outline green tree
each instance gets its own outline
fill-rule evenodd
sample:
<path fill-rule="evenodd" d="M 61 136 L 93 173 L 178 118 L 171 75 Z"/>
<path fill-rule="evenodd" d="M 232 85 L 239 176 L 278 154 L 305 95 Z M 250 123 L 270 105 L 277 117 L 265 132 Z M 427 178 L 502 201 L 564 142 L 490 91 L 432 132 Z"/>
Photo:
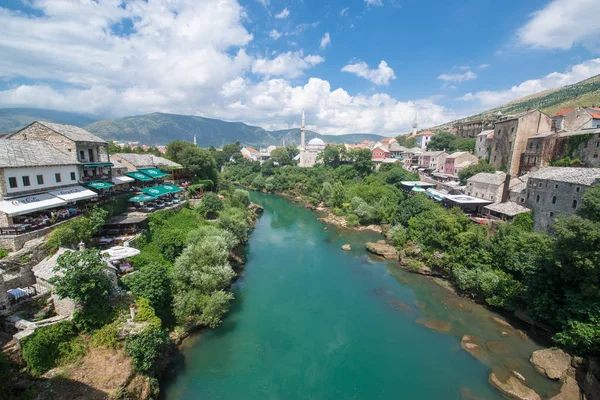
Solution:
<path fill-rule="evenodd" d="M 54 292 L 61 298 L 70 298 L 81 305 L 82 309 L 75 312 L 74 321 L 79 328 L 87 330 L 99 327 L 106 323 L 111 316 L 111 307 L 109 303 L 112 285 L 108 276 L 112 271 L 105 271 L 107 264 L 104 256 L 97 249 L 87 249 L 82 252 L 74 251 L 68 251 L 59 256 L 54 271 L 58 274 L 49 281 L 54 287 Z"/>
<path fill-rule="evenodd" d="M 333 190 L 333 189 L 332 185 L 328 182 L 324 182 L 320 193 L 320 197 L 323 202 L 327 205 L 330 203 Z"/>
<path fill-rule="evenodd" d="M 332 188 L 331 200 L 330 201 L 332 207 L 341 208 L 342 208 L 343 205 L 345 201 L 345 190 L 343 184 L 340 182 L 335 182 Z"/>
<path fill-rule="evenodd" d="M 453 152 L 456 139 L 456 136 L 451 133 L 444 132 L 433 136 L 427 145 L 428 150 L 433 151 L 438 150 L 445 150 L 448 152 Z"/>
<path fill-rule="evenodd" d="M 205 180 L 210 180 L 217 183 L 218 178 L 216 166 L 216 163 L 210 151 L 196 147 L 189 147 L 183 149 L 177 156 L 178 163 L 179 163 L 198 179 Z"/>
<path fill-rule="evenodd" d="M 232 204 L 241 206 L 242 207 L 248 207 L 250 204 L 250 199 L 249 192 L 245 190 L 237 189 L 233 192 L 232 199 Z"/>
<path fill-rule="evenodd" d="M 76 336 L 76 332 L 71 322 L 63 321 L 56 324 L 39 328 L 31 335 L 25 338 L 22 343 L 22 350 L 23 358 L 32 374 L 36 376 L 40 375 L 56 366 L 59 362 L 62 354 L 61 349 L 63 349 L 65 344 L 72 340 Z"/>
<path fill-rule="evenodd" d="M 366 175 L 370 173 L 373 169 L 375 165 L 371 158 L 372 158 L 371 151 L 368 149 L 352 149 L 347 153 L 347 157 L 359 174 Z"/>
<path fill-rule="evenodd" d="M 578 211 L 578 214 L 583 217 L 593 221 L 600 222 L 600 184 L 594 187 L 587 190 L 584 194 L 582 198 L 582 205 Z"/>
<path fill-rule="evenodd" d="M 248 232 L 250 228 L 247 216 L 246 211 L 238 208 L 231 207 L 220 213 L 218 222 L 219 226 L 233 234 L 237 238 L 239 242 L 244 243 L 248 240 Z"/>
<path fill-rule="evenodd" d="M 335 145 L 328 145 L 319 155 L 325 165 L 329 165 L 335 167 L 341 163 L 345 156 L 346 150 L 344 144 L 339 144 Z"/>
<path fill-rule="evenodd" d="M 487 160 L 480 159 L 478 164 L 472 165 L 465 168 L 460 171 L 458 175 L 461 185 L 466 185 L 468 179 L 475 175 L 479 173 L 493 173 L 497 170 L 493 166 L 489 164 Z"/>
<path fill-rule="evenodd" d="M 144 298 L 148 299 L 152 307 L 163 321 L 169 318 L 171 308 L 172 296 L 171 285 L 172 285 L 170 272 L 168 268 L 160 264 L 154 262 L 144 266 L 134 274 L 129 274 L 124 277 L 123 281 L 129 288 L 135 297 Z"/>
<path fill-rule="evenodd" d="M 270 155 L 272 160 L 280 166 L 290 165 L 294 165 L 295 163 L 293 159 L 293 156 L 290 155 L 286 147 L 279 147 L 271 151 Z"/>
<path fill-rule="evenodd" d="M 200 207 L 201 211 L 207 216 L 214 216 L 220 211 L 224 209 L 223 201 L 219 198 L 217 194 L 211 192 L 204 195 Z"/>
<path fill-rule="evenodd" d="M 129 336 L 126 341 L 125 349 L 132 360 L 136 370 L 144 374 L 154 376 L 158 376 L 164 369 L 169 361 L 168 352 L 172 345 L 172 343 L 166 331 L 158 327 L 150 326 L 145 329 L 137 335 Z"/>

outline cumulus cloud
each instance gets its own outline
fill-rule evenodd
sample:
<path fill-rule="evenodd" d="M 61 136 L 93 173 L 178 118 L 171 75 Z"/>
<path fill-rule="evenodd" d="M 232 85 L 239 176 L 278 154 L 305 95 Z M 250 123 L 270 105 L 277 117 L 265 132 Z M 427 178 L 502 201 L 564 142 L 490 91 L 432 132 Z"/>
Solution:
<path fill-rule="evenodd" d="M 468 93 L 461 97 L 460 100 L 475 102 L 482 106 L 489 108 L 495 107 L 514 100 L 546 90 L 553 89 L 567 85 L 576 83 L 596 75 L 600 73 L 600 58 L 589 60 L 571 67 L 565 72 L 553 72 L 539 79 L 534 79 L 525 81 L 509 89 L 496 91 L 482 91 L 474 93 Z"/>
<path fill-rule="evenodd" d="M 489 65 L 491 64 L 483 63 L 485 64 L 481 64 L 476 68 L 479 69 L 485 69 L 491 66 Z"/>
<path fill-rule="evenodd" d="M 448 82 L 461 82 L 476 79 L 477 75 L 473 72 L 469 70 L 464 73 L 450 74 L 442 74 L 437 78 L 439 79 Z"/>
<path fill-rule="evenodd" d="M 331 43 L 331 40 L 330 35 L 327 31 L 322 38 L 320 42 L 320 48 L 323 49 L 327 48 Z"/>
<path fill-rule="evenodd" d="M 284 8 L 281 12 L 275 15 L 275 18 L 280 19 L 284 19 L 290 16 L 290 12 L 288 8 Z"/>
<path fill-rule="evenodd" d="M 242 121 L 266 127 L 296 127 L 302 108 L 306 109 L 311 128 L 324 133 L 369 132 L 395 134 L 408 131 L 416 112 L 425 127 L 455 119 L 455 114 L 430 100 L 399 102 L 383 92 L 369 96 L 353 95 L 340 88 L 332 88 L 326 80 L 311 78 L 297 79 L 325 60 L 321 56 L 296 51 L 266 56 L 249 54 L 253 37 L 244 26 L 245 12 L 236 0 L 180 0 L 176 2 L 169 0 L 146 0 L 84 2 L 77 0 L 37 0 L 27 3 L 44 14 L 42 18 L 0 7 L 0 25 L 2 29 L 0 72 L 6 87 L 0 90 L 0 107 L 36 107 L 91 114 L 101 118 L 141 114 L 159 111 Z M 376 70 L 359 69 L 365 78 L 379 84 L 387 84 L 395 74 L 383 61 Z"/>
<path fill-rule="evenodd" d="M 530 20 L 517 32 L 517 38 L 521 44 L 535 48 L 568 50 L 575 45 L 580 44 L 595 52 L 600 51 L 600 21 L 597 16 L 598 0 L 553 0 L 542 9 L 532 14 Z"/>
<path fill-rule="evenodd" d="M 346 16 L 349 10 L 349 7 L 347 7 L 340 10 L 339 15 L 342 16 Z"/>
<path fill-rule="evenodd" d="M 389 81 L 396 79 L 393 69 L 388 66 L 386 62 L 382 60 L 379 65 L 377 69 L 370 69 L 368 65 L 364 62 L 360 62 L 346 65 L 342 69 L 343 72 L 347 72 L 355 74 L 368 80 L 377 85 L 389 85 Z"/>
<path fill-rule="evenodd" d="M 291 78 L 295 78 L 304 75 L 304 71 L 317 65 L 325 61 L 323 57 L 316 55 L 310 55 L 304 56 L 302 51 L 290 52 L 280 54 L 273 59 L 256 59 L 252 65 L 252 72 L 256 74 L 270 76 L 279 76 Z"/>
<path fill-rule="evenodd" d="M 277 40 L 282 36 L 282 33 L 281 33 L 275 29 L 274 29 L 270 31 L 269 35 L 272 39 Z"/>

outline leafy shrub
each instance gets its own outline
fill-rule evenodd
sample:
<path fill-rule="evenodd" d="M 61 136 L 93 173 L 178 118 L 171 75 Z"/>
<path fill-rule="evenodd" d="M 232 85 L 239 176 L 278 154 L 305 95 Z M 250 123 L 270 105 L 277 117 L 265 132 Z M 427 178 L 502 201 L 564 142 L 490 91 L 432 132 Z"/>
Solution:
<path fill-rule="evenodd" d="M 137 312 L 134 319 L 137 322 L 148 322 L 151 326 L 160 327 L 161 325 L 161 320 L 157 317 L 155 312 L 151 305 L 149 300 L 145 298 L 139 298 L 135 301 L 135 305 L 137 309 Z"/>
<path fill-rule="evenodd" d="M 389 232 L 389 236 L 394 247 L 398 248 L 402 248 L 408 239 L 408 230 L 401 225 L 397 224 L 392 227 Z"/>
<path fill-rule="evenodd" d="M 265 184 L 265 180 L 263 176 L 259 174 L 252 180 L 252 187 L 257 188 L 255 189 L 261 190 L 263 189 Z"/>
<path fill-rule="evenodd" d="M 10 362 L 8 358 L 4 353 L 0 352 L 0 390 L 7 390 L 9 383 L 13 376 L 13 370 Z"/>
<path fill-rule="evenodd" d="M 232 199 L 232 204 L 235 205 L 240 205 L 244 207 L 248 207 L 250 204 L 250 199 L 249 192 L 244 190 L 238 189 L 236 189 L 233 194 Z"/>
<path fill-rule="evenodd" d="M 79 360 L 84 357 L 89 347 L 81 336 L 78 336 L 73 339 L 67 342 L 60 343 L 59 346 L 60 359 L 59 364 L 72 363 Z"/>
<path fill-rule="evenodd" d="M 136 369 L 140 372 L 145 374 L 158 376 L 166 367 L 168 360 L 167 354 L 172 344 L 170 339 L 165 330 L 154 326 L 150 326 L 135 336 L 130 336 L 126 339 L 126 343 L 125 347 L 126 351 L 131 358 Z"/>
<path fill-rule="evenodd" d="M 236 237 L 239 242 L 243 243 L 247 241 L 248 237 L 248 232 L 250 228 L 250 224 L 248 222 L 246 211 L 241 209 L 232 207 L 225 210 L 220 214 L 218 222 L 220 227 L 232 233 Z"/>
<path fill-rule="evenodd" d="M 358 197 L 354 197 L 351 202 L 354 213 L 358 217 L 361 224 L 367 225 L 377 221 L 377 212 L 376 208 L 366 203 L 362 198 Z"/>
<path fill-rule="evenodd" d="M 216 215 L 220 211 L 224 208 L 223 202 L 218 196 L 217 194 L 211 192 L 206 194 L 203 198 L 200 206 L 200 210 L 207 216 L 211 215 L 212 216 Z"/>
<path fill-rule="evenodd" d="M 95 347 L 103 347 L 111 349 L 116 349 L 120 347 L 121 343 L 118 336 L 117 328 L 120 322 L 118 321 L 113 322 L 113 323 L 105 325 L 101 328 L 93 333 L 91 339 L 91 345 Z"/>
<path fill-rule="evenodd" d="M 75 328 L 71 322 L 64 321 L 53 325 L 39 328 L 31 335 L 25 338 L 22 342 L 22 348 L 23 358 L 31 372 L 35 376 L 40 375 L 56 366 L 59 362 L 61 355 L 61 345 L 70 341 L 76 336 Z"/>
<path fill-rule="evenodd" d="M 127 275 L 121 279 L 128 287 L 136 298 L 148 299 L 149 304 L 158 315 L 163 320 L 170 315 L 172 297 L 171 288 L 171 278 L 170 271 L 163 265 L 156 263 L 151 263 L 142 267 L 137 273 Z"/>
<path fill-rule="evenodd" d="M 336 207 L 331 210 L 333 214 L 337 216 L 341 216 L 345 215 L 344 211 L 341 209 Z"/>
<path fill-rule="evenodd" d="M 4 249 L 0 249 L 0 259 L 4 258 L 4 257 L 8 256 L 8 250 Z"/>
<path fill-rule="evenodd" d="M 328 205 L 330 202 L 333 190 L 333 189 L 332 185 L 328 182 L 324 182 L 320 193 L 320 197 L 323 202 Z"/>
<path fill-rule="evenodd" d="M 357 215 L 355 214 L 348 214 L 346 217 L 346 225 L 349 227 L 355 227 L 355 226 L 359 225 L 359 219 Z"/>

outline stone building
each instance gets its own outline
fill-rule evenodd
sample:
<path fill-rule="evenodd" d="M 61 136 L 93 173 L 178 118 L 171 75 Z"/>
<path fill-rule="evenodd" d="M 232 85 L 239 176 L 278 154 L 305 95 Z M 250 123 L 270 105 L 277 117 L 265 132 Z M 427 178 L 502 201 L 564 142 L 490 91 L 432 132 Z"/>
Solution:
<path fill-rule="evenodd" d="M 305 123 L 306 119 L 304 109 L 302 113 L 301 128 L 301 140 L 299 158 L 299 167 L 313 167 L 317 162 L 318 154 L 325 150 L 327 145 L 324 141 L 318 138 L 314 138 L 309 141 L 308 144 L 305 144 L 305 135 L 306 127 Z"/>
<path fill-rule="evenodd" d="M 481 120 L 476 120 L 459 123 L 454 125 L 455 135 L 460 138 L 474 138 L 478 136 L 482 131 L 487 130 L 493 129 L 493 121 L 488 119 L 483 119 Z"/>
<path fill-rule="evenodd" d="M 552 118 L 553 130 L 558 131 L 576 131 L 595 128 L 600 128 L 600 108 L 588 107 L 571 107 L 567 108 L 564 108 L 560 110 L 551 117 Z"/>
<path fill-rule="evenodd" d="M 534 230 L 543 232 L 553 225 L 558 215 L 575 215 L 582 203 L 582 197 L 586 190 L 600 183 L 600 168 L 547 167 L 528 174 L 526 187 L 524 191 L 525 205 L 533 211 L 534 221 Z"/>
<path fill-rule="evenodd" d="M 258 160 L 258 156 L 259 152 L 253 148 L 251 147 L 246 146 L 241 149 L 242 156 L 247 159 L 250 159 L 256 161 Z"/>
<path fill-rule="evenodd" d="M 386 148 L 377 146 L 379 147 L 376 147 L 371 151 L 372 155 L 372 160 L 375 161 L 391 158 L 391 153 Z"/>
<path fill-rule="evenodd" d="M 496 173 L 480 173 L 473 176 L 467 180 L 467 184 L 465 189 L 465 193 L 470 196 L 498 202 L 502 201 L 505 188 L 506 174 L 501 172 Z"/>
<path fill-rule="evenodd" d="M 490 149 L 493 143 L 494 134 L 494 130 L 492 129 L 490 130 L 485 130 L 476 136 L 475 155 L 480 159 L 489 160 L 490 153 Z"/>
<path fill-rule="evenodd" d="M 521 158 L 519 166 L 519 176 L 528 173 L 526 172 L 534 171 L 549 166 L 551 161 L 555 158 L 555 149 L 556 141 L 558 137 L 558 133 L 552 131 L 548 132 L 540 133 L 527 139 L 526 150 L 521 154 Z"/>
<path fill-rule="evenodd" d="M 140 169 L 157 168 L 164 168 L 168 169 L 175 168 L 183 168 L 180 164 L 174 162 L 163 157 L 157 156 L 150 154 L 120 153 L 112 154 L 112 158 L 122 166 L 126 168 L 128 172 L 133 172 Z"/>
<path fill-rule="evenodd" d="M 416 133 L 415 139 L 417 146 L 421 148 L 422 150 L 426 150 L 429 142 L 434 135 L 434 133 L 430 131 L 425 131 L 417 134 Z"/>
<path fill-rule="evenodd" d="M 400 159 L 402 158 L 402 154 L 406 152 L 408 150 L 406 147 L 402 146 L 396 141 L 395 141 L 391 143 L 388 149 L 390 153 L 390 158 Z"/>
<path fill-rule="evenodd" d="M 418 155 L 418 166 L 431 171 L 437 171 L 444 166 L 446 158 L 450 155 L 444 151 L 429 151 Z"/>
<path fill-rule="evenodd" d="M 509 174 L 514 175 L 518 174 L 520 168 L 521 154 L 526 151 L 527 143 L 527 139 L 541 132 L 550 132 L 552 123 L 551 118 L 537 110 L 533 110 L 513 115 L 505 116 L 497 120 L 495 124 L 494 141 L 490 157 L 490 164 L 499 169 L 506 170 Z"/>
<path fill-rule="evenodd" d="M 467 167 L 478 163 L 478 158 L 474 155 L 468 152 L 456 152 L 451 154 L 445 159 L 444 166 L 442 172 L 447 175 L 457 177 L 459 172 L 463 169 Z"/>
<path fill-rule="evenodd" d="M 559 132 L 556 141 L 553 158 L 558 159 L 568 156 L 573 159 L 579 159 L 584 166 L 596 168 L 600 167 L 600 128 L 595 128 L 587 130 Z"/>
<path fill-rule="evenodd" d="M 82 172 L 81 177 L 81 181 L 106 180 L 110 179 L 110 167 L 112 166 L 108 150 L 108 143 L 102 139 L 81 128 L 75 126 L 45 122 L 36 121 L 6 138 L 12 140 L 44 141 L 56 149 L 70 156 L 72 160 L 81 163 Z"/>

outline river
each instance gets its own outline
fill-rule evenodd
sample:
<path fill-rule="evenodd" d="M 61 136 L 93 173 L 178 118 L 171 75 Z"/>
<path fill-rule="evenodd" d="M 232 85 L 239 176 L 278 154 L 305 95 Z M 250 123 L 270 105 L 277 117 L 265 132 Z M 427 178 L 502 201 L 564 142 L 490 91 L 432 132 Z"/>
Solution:
<path fill-rule="evenodd" d="M 378 234 L 327 228 L 316 220 L 317 214 L 278 196 L 252 193 L 252 201 L 263 206 L 265 211 L 252 234 L 247 250 L 247 264 L 234 289 L 236 299 L 222 325 L 214 330 L 205 330 L 186 343 L 181 355 L 161 383 L 162 398 L 169 400 L 184 399 L 504 399 L 502 395 L 487 383 L 490 369 L 516 370 L 527 378 L 527 384 L 545 398 L 557 392 L 557 385 L 538 374 L 528 363 L 529 355 L 540 347 L 530 339 L 493 321 L 494 312 L 461 298 L 429 278 L 405 272 L 392 263 L 373 258 L 365 252 L 364 242 L 380 239 Z M 484 362 L 476 359 L 460 347 L 460 339 L 465 334 L 474 335 L 484 350 Z M 353 251 L 343 252 L 340 246 L 350 243 Z"/>

